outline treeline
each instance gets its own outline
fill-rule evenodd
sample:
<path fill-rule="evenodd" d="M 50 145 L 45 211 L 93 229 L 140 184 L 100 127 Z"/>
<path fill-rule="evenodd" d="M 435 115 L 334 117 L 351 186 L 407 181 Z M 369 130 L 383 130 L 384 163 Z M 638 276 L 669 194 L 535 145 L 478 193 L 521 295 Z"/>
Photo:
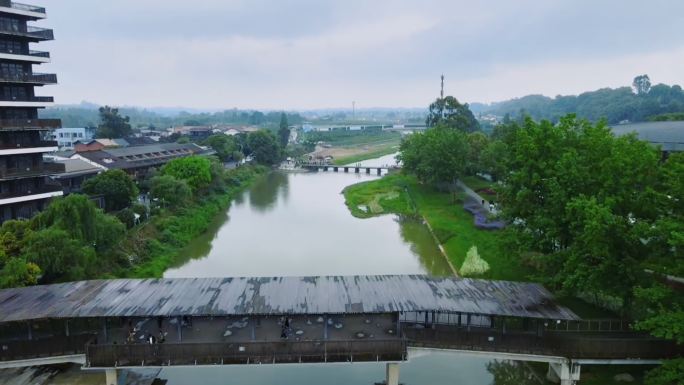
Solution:
<path fill-rule="evenodd" d="M 506 252 L 518 259 L 518 263 L 532 268 L 536 273 L 534 278 L 561 294 L 580 297 L 609 308 L 638 321 L 636 327 L 659 337 L 672 339 L 684 344 L 684 296 L 664 282 L 666 274 L 684 276 L 684 153 L 671 154 L 664 162 L 659 149 L 630 135 L 615 137 L 604 122 L 593 123 L 569 114 L 556 123 L 546 120 L 538 122 L 528 117 L 521 123 L 513 122 L 497 126 L 490 136 L 448 122 L 455 121 L 467 122 L 467 114 L 461 118 L 438 119 L 434 127 L 406 138 L 400 148 L 405 172 L 414 173 L 422 182 L 438 186 L 452 186 L 456 180 L 466 175 L 487 174 L 498 180 L 497 205 L 501 214 L 508 222 Z M 684 360 L 675 360 L 649 374 L 647 384 L 681 383 L 684 378 Z M 675 382 L 658 382 L 669 376 L 675 378 Z"/>
<path fill-rule="evenodd" d="M 503 117 L 507 116 L 511 119 L 516 120 L 529 116 L 536 120 L 549 120 L 553 122 L 559 122 L 560 118 L 568 114 L 573 113 L 579 117 L 594 122 L 604 119 L 610 124 L 616 124 L 624 121 L 635 122 L 649 121 L 657 115 L 677 113 L 684 113 L 684 92 L 679 85 L 658 84 L 651 87 L 650 81 L 645 74 L 636 78 L 632 87 L 606 88 L 580 94 L 576 96 L 558 96 L 552 98 L 541 95 L 530 95 L 486 106 L 479 105 L 477 111 L 481 113 L 489 113 Z"/>
<path fill-rule="evenodd" d="M 168 116 L 144 109 L 122 107 L 118 109 L 122 115 L 130 116 L 130 123 L 134 128 L 147 127 L 165 128 L 184 125 L 193 126 L 226 124 L 249 125 L 268 127 L 277 127 L 281 119 L 281 112 L 265 112 L 250 110 L 239 110 L 235 109 L 212 113 L 193 113 L 181 112 L 173 116 Z M 41 118 L 48 118 L 61 119 L 63 127 L 97 127 L 100 115 L 97 108 L 71 107 L 55 107 L 41 110 L 39 114 Z M 286 113 L 287 119 L 290 124 L 300 124 L 304 119 L 297 113 Z"/>
<path fill-rule="evenodd" d="M 108 170 L 87 181 L 82 188 L 87 195 L 105 198 L 106 206 L 103 211 L 86 195 L 75 194 L 53 200 L 46 210 L 29 220 L 13 220 L 4 222 L 0 228 L 0 288 L 106 277 L 134 275 L 141 266 L 152 263 L 157 266 L 156 276 L 162 273 L 175 251 L 204 230 L 212 218 L 225 207 L 233 194 L 246 185 L 261 168 L 243 167 L 229 171 L 215 158 L 193 156 L 174 160 L 136 183 L 122 170 Z M 139 189 L 149 198 L 143 203 L 138 202 Z"/>

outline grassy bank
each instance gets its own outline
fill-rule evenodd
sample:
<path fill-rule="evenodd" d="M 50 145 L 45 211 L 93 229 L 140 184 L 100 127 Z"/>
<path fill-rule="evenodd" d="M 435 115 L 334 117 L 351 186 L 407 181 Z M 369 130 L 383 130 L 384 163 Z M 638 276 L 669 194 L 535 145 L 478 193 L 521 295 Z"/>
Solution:
<path fill-rule="evenodd" d="M 149 222 L 131 230 L 122 244 L 123 249 L 127 255 L 131 256 L 131 268 L 118 270 L 113 276 L 119 277 L 142 278 L 161 277 L 166 270 L 182 259 L 180 252 L 187 244 L 206 230 L 214 218 L 227 209 L 235 196 L 247 188 L 259 177 L 266 173 L 266 168 L 256 166 L 254 167 L 243 167 L 229 171 L 227 187 L 222 192 L 209 194 L 201 199 L 197 199 L 193 205 L 177 212 L 162 211 L 152 217 Z"/>
<path fill-rule="evenodd" d="M 334 164 L 338 165 L 342 165 L 355 163 L 370 159 L 376 158 L 387 155 L 395 153 L 399 150 L 399 141 L 393 142 L 384 145 L 375 147 L 367 150 L 359 149 L 361 151 L 365 151 L 357 154 L 338 158 L 334 160 Z"/>
<path fill-rule="evenodd" d="M 430 225 L 439 241 L 443 246 L 451 263 L 459 270 L 465 260 L 466 254 L 472 246 L 476 246 L 481 257 L 490 264 L 490 270 L 479 277 L 485 278 L 522 281 L 527 280 L 530 270 L 520 264 L 517 258 L 504 250 L 502 231 L 481 230 L 475 227 L 473 217 L 462 208 L 462 195 L 457 194 L 455 202 L 453 194 L 436 190 L 418 183 L 414 177 L 394 173 L 381 179 L 349 186 L 344 192 L 347 205 L 353 215 L 362 218 L 389 213 L 418 215 L 423 217 Z"/>

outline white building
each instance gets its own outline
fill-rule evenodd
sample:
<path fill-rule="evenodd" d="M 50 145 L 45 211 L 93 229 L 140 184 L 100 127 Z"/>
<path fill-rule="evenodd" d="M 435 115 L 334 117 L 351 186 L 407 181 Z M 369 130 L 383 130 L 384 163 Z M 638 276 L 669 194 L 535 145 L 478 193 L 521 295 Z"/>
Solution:
<path fill-rule="evenodd" d="M 96 128 L 91 128 L 86 127 L 84 128 L 60 128 L 54 131 L 53 134 L 54 139 L 57 143 L 60 150 L 73 149 L 74 147 L 74 143 L 78 141 L 85 142 L 93 139 L 95 134 Z"/>

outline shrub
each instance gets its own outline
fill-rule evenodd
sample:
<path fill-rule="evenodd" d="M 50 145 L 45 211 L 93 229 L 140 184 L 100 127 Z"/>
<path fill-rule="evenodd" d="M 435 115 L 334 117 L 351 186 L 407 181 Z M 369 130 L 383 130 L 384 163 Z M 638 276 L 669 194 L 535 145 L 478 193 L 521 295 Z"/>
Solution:
<path fill-rule="evenodd" d="M 481 275 L 485 273 L 490 270 L 489 264 L 485 260 L 480 257 L 476 246 L 472 246 L 467 253 L 466 258 L 459 272 L 461 276 L 468 276 Z"/>

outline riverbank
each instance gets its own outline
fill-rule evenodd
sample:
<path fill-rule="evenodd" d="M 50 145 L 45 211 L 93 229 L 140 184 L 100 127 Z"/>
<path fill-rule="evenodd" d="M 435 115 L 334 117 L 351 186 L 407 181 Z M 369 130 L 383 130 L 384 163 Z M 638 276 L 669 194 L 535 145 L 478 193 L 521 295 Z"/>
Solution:
<path fill-rule="evenodd" d="M 192 205 L 177 212 L 163 210 L 152 216 L 148 222 L 129 231 L 121 245 L 123 252 L 129 256 L 130 264 L 129 268 L 120 269 L 112 274 L 113 277 L 124 278 L 160 278 L 166 270 L 182 261 L 180 252 L 192 240 L 207 230 L 210 224 L 217 216 L 226 211 L 235 197 L 254 183 L 259 178 L 267 173 L 268 169 L 260 166 L 244 166 L 239 168 L 226 171 L 226 187 L 222 192 L 209 194 L 195 201 Z"/>
<path fill-rule="evenodd" d="M 454 194 L 435 190 L 419 183 L 414 177 L 398 174 L 392 174 L 378 180 L 352 185 L 344 190 L 347 207 L 355 217 L 368 218 L 376 215 L 389 214 L 412 215 L 423 218 L 428 222 L 440 244 L 446 253 L 450 263 L 459 271 L 465 260 L 467 253 L 473 246 L 477 247 L 480 257 L 489 263 L 490 270 L 477 277 L 484 278 L 519 281 L 527 281 L 532 271 L 529 267 L 520 265 L 519 260 L 505 251 L 504 240 L 505 232 L 498 230 L 482 230 L 475 227 L 473 216 L 463 209 L 463 193 Z"/>

